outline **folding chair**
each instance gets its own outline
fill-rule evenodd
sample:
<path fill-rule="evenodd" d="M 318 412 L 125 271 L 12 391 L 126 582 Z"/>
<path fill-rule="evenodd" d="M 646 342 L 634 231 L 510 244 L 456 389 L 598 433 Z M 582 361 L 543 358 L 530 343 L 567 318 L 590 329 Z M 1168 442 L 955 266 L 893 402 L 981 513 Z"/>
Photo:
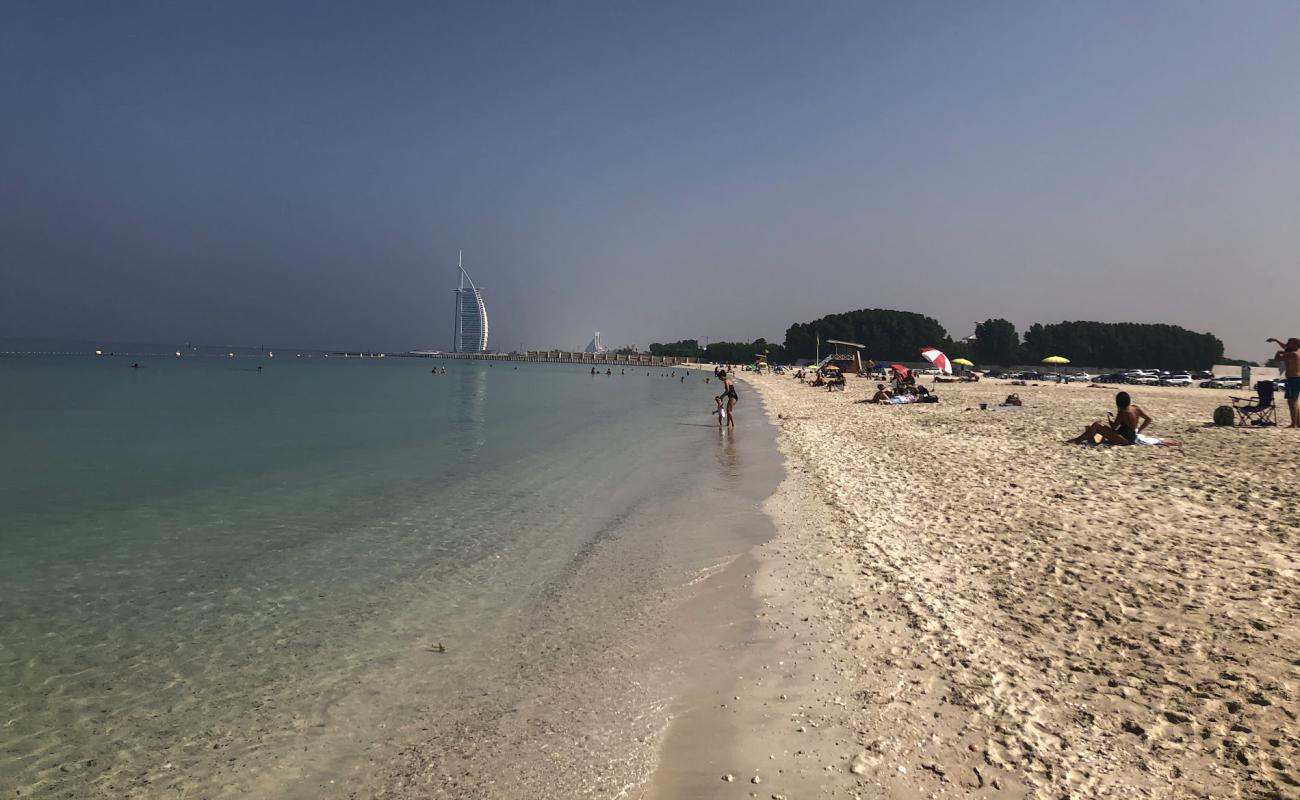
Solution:
<path fill-rule="evenodd" d="M 1237 414 L 1239 426 L 1277 426 L 1276 407 L 1274 403 L 1275 386 L 1273 380 L 1262 380 L 1253 385 L 1257 395 L 1252 398 L 1231 397 L 1233 407 Z"/>

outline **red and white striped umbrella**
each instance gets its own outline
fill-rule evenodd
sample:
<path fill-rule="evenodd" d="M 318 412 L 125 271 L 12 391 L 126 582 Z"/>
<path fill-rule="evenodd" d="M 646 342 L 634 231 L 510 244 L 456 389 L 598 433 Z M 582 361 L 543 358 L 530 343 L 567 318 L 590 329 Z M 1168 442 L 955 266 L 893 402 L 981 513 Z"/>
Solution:
<path fill-rule="evenodd" d="M 936 367 L 944 374 L 952 374 L 952 368 L 951 363 L 947 356 L 937 349 L 927 347 L 921 349 L 921 355 Z"/>

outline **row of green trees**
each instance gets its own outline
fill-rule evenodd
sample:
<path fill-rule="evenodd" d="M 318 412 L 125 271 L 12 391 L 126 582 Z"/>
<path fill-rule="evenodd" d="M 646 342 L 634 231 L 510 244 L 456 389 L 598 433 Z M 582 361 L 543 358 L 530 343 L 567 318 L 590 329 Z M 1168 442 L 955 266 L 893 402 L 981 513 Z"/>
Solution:
<path fill-rule="evenodd" d="M 977 324 L 973 342 L 954 341 L 937 320 L 917 313 L 885 309 L 864 309 L 827 316 L 812 322 L 794 324 L 788 329 L 785 342 L 788 353 L 797 358 L 813 358 L 816 352 L 826 353 L 828 338 L 866 344 L 865 354 L 877 361 L 917 360 L 921 346 L 937 347 L 953 358 L 965 357 L 982 366 L 1034 364 L 1053 354 L 1063 356 L 1078 364 L 1119 368 L 1155 366 L 1171 369 L 1206 369 L 1224 360 L 1222 340 L 1210 333 L 1198 333 L 1173 325 L 1161 324 L 1070 321 L 1052 324 L 1033 324 L 1021 338 L 1014 324 L 1004 319 L 989 319 Z"/>
<path fill-rule="evenodd" d="M 1207 369 L 1224 360 L 1224 344 L 1218 337 L 1210 333 L 1198 333 L 1169 324 L 1115 323 L 1080 321 L 1047 325 L 1033 324 L 1026 330 L 1021 348 L 1023 361 L 1036 362 L 1050 355 L 1064 355 L 1079 364 L 1122 368 L 1154 366 L 1169 369 Z"/>
<path fill-rule="evenodd" d="M 1033 324 L 1025 333 L 1022 341 L 1013 324 L 1005 319 L 990 319 L 977 325 L 971 349 L 975 363 L 990 365 L 1032 364 L 1054 355 L 1062 355 L 1077 364 L 1119 368 L 1157 366 L 1170 369 L 1206 369 L 1224 362 L 1224 344 L 1215 335 L 1190 331 L 1175 325 L 1136 323 L 1109 323 L 1086 321 L 1069 321 L 1052 324 Z"/>
<path fill-rule="evenodd" d="M 701 349 L 697 339 L 687 339 L 666 343 L 652 343 L 649 347 L 650 354 L 660 356 L 673 356 L 687 358 L 701 358 L 709 362 L 742 364 L 754 362 L 759 355 L 766 354 L 768 359 L 775 363 L 788 363 L 792 360 L 789 356 L 786 348 L 779 344 L 767 342 L 763 337 L 750 342 L 714 342 Z"/>
<path fill-rule="evenodd" d="M 917 313 L 887 309 L 864 309 L 826 316 L 811 322 L 794 324 L 787 330 L 784 346 L 758 339 L 753 342 L 714 342 L 702 351 L 696 339 L 650 345 L 651 355 L 698 357 L 703 353 L 710 362 L 751 363 L 757 354 L 766 353 L 773 363 L 785 363 L 829 352 L 828 338 L 867 345 L 863 355 L 877 361 L 917 361 L 920 347 L 931 346 L 942 350 L 952 358 L 966 357 L 982 367 L 1037 363 L 1048 356 L 1061 355 L 1080 365 L 1121 368 L 1154 366 L 1169 369 L 1205 369 L 1225 361 L 1223 341 L 1211 333 L 1197 333 L 1174 325 L 1137 323 L 1069 322 L 1030 325 L 1022 338 L 1013 323 L 1004 319 L 989 319 L 976 325 L 974 342 L 954 341 L 937 320 Z"/>
<path fill-rule="evenodd" d="M 786 331 L 785 344 L 787 352 L 795 358 L 814 358 L 819 351 L 823 356 L 829 351 L 828 338 L 867 345 L 863 356 L 879 361 L 917 360 L 920 347 L 927 346 L 938 347 L 953 357 L 966 354 L 964 346 L 952 341 L 938 320 L 917 313 L 884 309 L 862 309 L 849 312 L 829 315 L 811 322 L 794 324 Z"/>

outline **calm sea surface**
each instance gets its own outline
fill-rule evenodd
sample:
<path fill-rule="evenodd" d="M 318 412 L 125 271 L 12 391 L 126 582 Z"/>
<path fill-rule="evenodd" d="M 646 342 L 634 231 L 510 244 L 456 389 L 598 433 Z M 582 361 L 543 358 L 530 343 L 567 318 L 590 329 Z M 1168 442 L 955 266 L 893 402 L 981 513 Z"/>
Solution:
<path fill-rule="evenodd" d="M 748 548 L 766 529 L 756 506 L 778 479 L 771 438 L 753 398 L 737 435 L 720 435 L 709 413 L 715 388 L 697 371 L 684 383 L 650 368 L 592 377 L 584 367 L 447 362 L 444 376 L 426 359 L 65 357 L 0 358 L 0 796 L 74 797 L 397 796 L 537 796 L 552 792 L 612 797 L 643 771 L 678 676 L 654 669 L 654 632 L 672 621 L 673 604 L 686 586 Z"/>

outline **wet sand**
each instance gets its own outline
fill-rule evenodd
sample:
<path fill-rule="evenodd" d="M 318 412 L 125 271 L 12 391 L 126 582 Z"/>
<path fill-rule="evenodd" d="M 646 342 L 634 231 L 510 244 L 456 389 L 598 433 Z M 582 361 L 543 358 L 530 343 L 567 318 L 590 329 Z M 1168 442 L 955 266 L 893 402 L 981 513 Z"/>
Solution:
<path fill-rule="evenodd" d="M 1056 386 L 1010 387 L 999 381 L 939 386 L 941 404 L 884 407 L 853 403 L 867 394 L 868 381 L 852 378 L 845 394 L 815 390 L 785 376 L 741 376 L 780 427 L 788 477 L 765 507 L 778 524 L 779 536 L 759 548 L 750 586 L 759 604 L 748 646 L 730 655 L 728 678 L 669 728 L 659 773 L 644 797 L 1300 797 L 1300 640 L 1296 511 L 1300 508 L 1300 436 L 1292 431 L 1208 428 L 1211 413 L 1231 391 L 1128 387 L 1157 421 L 1150 434 L 1182 440 L 1183 448 L 1086 448 L 1059 443 L 1113 408 L 1114 387 Z M 1026 407 L 1005 411 L 974 411 L 979 402 L 996 403 L 1014 390 Z"/>

